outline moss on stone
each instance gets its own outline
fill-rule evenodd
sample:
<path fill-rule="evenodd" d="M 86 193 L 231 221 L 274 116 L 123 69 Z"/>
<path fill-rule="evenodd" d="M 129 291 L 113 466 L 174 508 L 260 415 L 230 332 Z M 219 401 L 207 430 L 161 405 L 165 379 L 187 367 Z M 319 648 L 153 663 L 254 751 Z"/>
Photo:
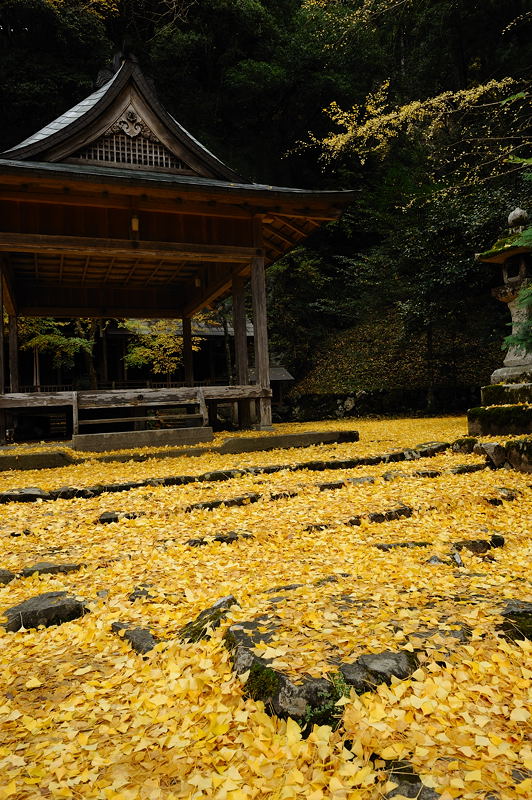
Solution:
<path fill-rule="evenodd" d="M 532 405 L 526 404 L 515 404 L 513 405 L 500 405 L 476 407 L 468 410 L 467 415 L 471 433 L 483 435 L 515 434 L 532 432 Z"/>
<path fill-rule="evenodd" d="M 532 384 L 505 384 L 500 383 L 482 387 L 481 393 L 483 402 L 486 406 L 501 405 L 510 403 L 512 404 L 532 402 Z"/>
<path fill-rule="evenodd" d="M 520 454 L 532 459 L 532 439 L 522 439 L 517 441 L 511 440 L 507 442 L 505 446 L 507 450 L 515 450 L 520 453 Z"/>
<path fill-rule="evenodd" d="M 280 686 L 280 676 L 278 672 L 270 667 L 255 659 L 249 671 L 249 675 L 245 686 L 246 694 L 254 700 L 261 700 L 264 702 L 269 702 L 279 690 Z"/>
<path fill-rule="evenodd" d="M 496 241 L 490 249 L 477 255 L 477 259 L 481 261 L 489 261 L 499 255 L 503 254 L 507 257 L 511 257 L 512 251 L 517 250 L 522 253 L 523 248 L 532 248 L 532 226 L 521 232 L 511 234 Z"/>

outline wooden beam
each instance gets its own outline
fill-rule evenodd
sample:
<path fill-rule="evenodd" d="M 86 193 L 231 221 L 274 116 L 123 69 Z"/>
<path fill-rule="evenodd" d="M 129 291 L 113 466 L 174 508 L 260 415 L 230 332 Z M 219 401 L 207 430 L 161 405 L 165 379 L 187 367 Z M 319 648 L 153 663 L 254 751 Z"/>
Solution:
<path fill-rule="evenodd" d="M 192 340 L 191 317 L 183 317 L 182 320 L 183 344 L 183 356 L 184 374 L 185 382 L 188 386 L 192 386 L 194 381 L 193 368 L 193 357 Z"/>
<path fill-rule="evenodd" d="M 225 245 L 210 245 L 202 244 L 127 240 L 123 239 L 105 239 L 71 236 L 53 236 L 34 234 L 0 233 L 0 252 L 18 252 L 40 254 L 66 254 L 70 256 L 83 257 L 93 255 L 103 257 L 124 256 L 160 260 L 163 256 L 168 260 L 180 260 L 206 262 L 248 263 L 254 257 L 262 255 L 262 251 L 257 248 Z"/>
<path fill-rule="evenodd" d="M 282 224 L 289 228 L 300 237 L 304 238 L 310 235 L 310 232 L 307 232 L 295 225 L 289 220 L 285 217 L 278 217 L 276 214 L 275 218 Z"/>
<path fill-rule="evenodd" d="M 206 307 L 216 299 L 227 293 L 230 289 L 234 278 L 239 275 L 245 274 L 250 270 L 247 264 L 246 267 L 235 267 L 221 278 L 208 283 L 205 288 L 195 293 L 186 305 L 184 311 L 184 316 L 192 316 L 199 311 Z"/>
<path fill-rule="evenodd" d="M 131 210 L 132 197 L 124 194 L 112 194 L 108 191 L 101 191 L 97 193 L 80 193 L 72 191 L 68 191 L 68 187 L 59 187 L 50 188 L 48 192 L 39 191 L 39 186 L 34 190 L 26 184 L 13 190 L 4 186 L 0 187 L 0 202 L 3 201 L 77 207 L 85 207 L 109 209 L 120 209 Z M 139 212 L 146 211 L 180 214 L 195 216 L 205 215 L 214 217 L 252 220 L 253 212 L 249 209 L 244 209 L 237 205 L 228 205 L 213 201 L 193 202 L 184 201 L 181 196 L 164 198 L 144 194 L 134 197 L 135 207 Z"/>

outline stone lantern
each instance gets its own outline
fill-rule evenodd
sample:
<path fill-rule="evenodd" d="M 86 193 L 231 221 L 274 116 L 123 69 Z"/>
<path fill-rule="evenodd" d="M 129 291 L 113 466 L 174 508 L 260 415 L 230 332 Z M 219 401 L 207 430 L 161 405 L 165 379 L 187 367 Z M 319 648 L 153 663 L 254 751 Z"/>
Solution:
<path fill-rule="evenodd" d="M 481 406 L 468 409 L 468 431 L 471 436 L 513 435 L 532 433 L 532 354 L 515 347 L 510 347 L 504 360 L 504 367 L 497 369 L 491 376 L 491 384 L 481 388 Z M 509 215 L 508 222 L 510 229 L 508 236 L 498 242 L 489 250 L 476 256 L 479 261 L 501 264 L 504 284 L 492 291 L 493 296 L 508 304 L 512 319 L 512 333 L 518 333 L 521 325 L 530 319 L 531 311 L 519 304 L 518 295 L 523 288 L 532 283 L 532 227 L 528 227 L 528 214 L 518 207 Z M 519 470 L 532 471 L 532 454 L 519 451 L 516 456 Z"/>
<path fill-rule="evenodd" d="M 492 295 L 497 299 L 507 304 L 511 314 L 512 326 L 512 333 L 517 333 L 521 325 L 531 318 L 532 312 L 530 308 L 526 308 L 519 304 L 518 296 L 521 290 L 532 282 L 532 228 L 527 228 L 528 214 L 518 207 L 508 216 L 509 235 L 495 244 L 491 250 L 477 255 L 479 261 L 501 264 L 504 284 L 492 290 Z M 527 353 L 520 348 L 511 345 L 504 359 L 504 367 L 495 370 L 490 379 L 491 384 L 529 382 L 532 378 L 532 352 Z"/>

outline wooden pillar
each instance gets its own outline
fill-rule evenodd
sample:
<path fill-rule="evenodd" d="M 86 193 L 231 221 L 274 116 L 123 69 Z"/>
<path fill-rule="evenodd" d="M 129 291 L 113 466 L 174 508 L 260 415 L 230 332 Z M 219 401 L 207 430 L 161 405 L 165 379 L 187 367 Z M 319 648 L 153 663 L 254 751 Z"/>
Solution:
<path fill-rule="evenodd" d="M 245 300 L 245 282 L 242 277 L 238 276 L 233 279 L 232 287 L 233 320 L 235 359 L 236 383 L 244 386 L 249 384 L 248 351 L 247 340 Z M 251 424 L 251 401 L 244 399 L 238 401 L 238 420 L 240 428 L 249 428 Z"/>
<path fill-rule="evenodd" d="M 268 343 L 266 297 L 265 270 L 264 257 L 257 257 L 252 260 L 251 285 L 252 293 L 255 357 L 255 368 L 256 384 L 262 388 L 270 389 Z M 272 425 L 271 404 L 271 397 L 264 397 L 257 400 L 258 420 L 258 429 L 271 429 Z"/>
<path fill-rule="evenodd" d="M 4 352 L 4 325 L 3 321 L 4 315 L 4 308 L 3 285 L 2 273 L 0 270 L 0 394 L 5 394 L 5 375 Z"/>
<path fill-rule="evenodd" d="M 9 315 L 8 321 L 9 337 L 9 361 L 10 383 L 10 390 L 12 393 L 19 392 L 19 374 L 18 351 L 18 341 L 17 318 L 15 315 Z"/>
<path fill-rule="evenodd" d="M 192 386 L 194 382 L 193 367 L 192 331 L 191 322 L 191 317 L 184 317 L 182 320 L 183 342 L 183 358 L 185 382 L 186 386 Z"/>
<path fill-rule="evenodd" d="M 5 392 L 4 352 L 4 332 L 3 315 L 4 311 L 3 298 L 3 279 L 2 272 L 0 269 L 0 393 L 2 396 Z M 6 414 L 4 410 L 0 410 L 0 444 L 6 444 Z"/>

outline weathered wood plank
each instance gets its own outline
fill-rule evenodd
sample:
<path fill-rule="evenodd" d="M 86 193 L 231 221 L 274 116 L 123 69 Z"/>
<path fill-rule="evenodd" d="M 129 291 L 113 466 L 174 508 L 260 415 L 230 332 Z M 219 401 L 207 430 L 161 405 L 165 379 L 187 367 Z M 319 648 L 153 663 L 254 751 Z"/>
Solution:
<path fill-rule="evenodd" d="M 77 392 L 72 392 L 72 436 L 79 434 L 79 422 L 78 399 Z"/>
<path fill-rule="evenodd" d="M 37 392 L 35 393 L 8 393 L 0 396 L 0 408 L 23 408 L 27 407 L 31 408 L 44 407 L 71 406 L 75 404 L 75 392 L 59 392 L 55 393 Z"/>
<path fill-rule="evenodd" d="M 197 400 L 202 417 L 204 426 L 207 426 L 209 418 L 207 406 L 206 404 L 204 391 L 201 387 L 197 389 Z"/>
<path fill-rule="evenodd" d="M 111 407 L 169 405 L 174 404 L 199 403 L 198 394 L 198 387 L 183 387 L 171 389 L 147 389 L 99 391 L 78 393 L 79 408 L 102 408 Z M 206 400 L 235 400 L 248 397 L 252 398 L 271 397 L 271 390 L 255 385 L 248 386 L 212 386 L 200 387 Z"/>

